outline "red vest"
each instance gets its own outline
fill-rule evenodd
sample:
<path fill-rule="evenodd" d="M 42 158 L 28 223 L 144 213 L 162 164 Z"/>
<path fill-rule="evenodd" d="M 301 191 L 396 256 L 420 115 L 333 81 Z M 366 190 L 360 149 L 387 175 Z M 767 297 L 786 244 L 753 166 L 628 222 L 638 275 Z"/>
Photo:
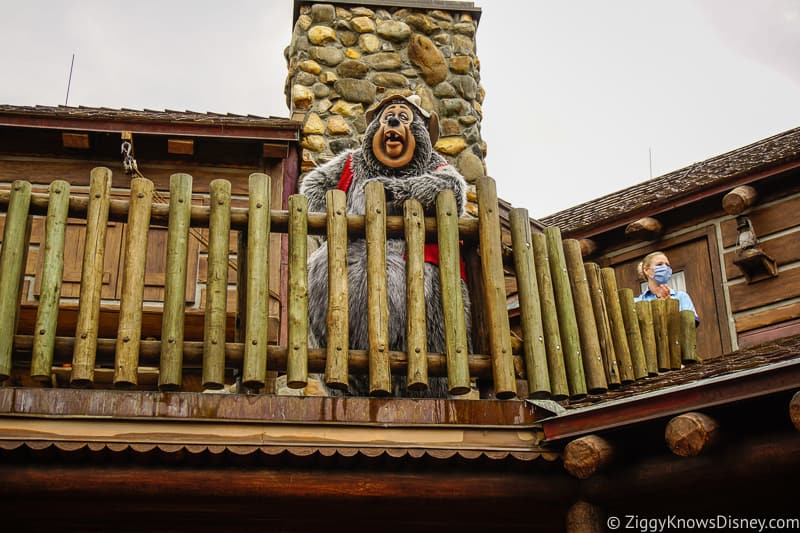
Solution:
<path fill-rule="evenodd" d="M 337 185 L 337 189 L 347 192 L 349 189 L 353 179 L 352 160 L 352 154 L 347 159 L 344 166 Z M 424 261 L 439 266 L 439 248 L 437 243 L 424 243 Z M 459 257 L 460 263 L 460 271 L 461 279 L 466 281 L 465 263 L 462 257 Z"/>

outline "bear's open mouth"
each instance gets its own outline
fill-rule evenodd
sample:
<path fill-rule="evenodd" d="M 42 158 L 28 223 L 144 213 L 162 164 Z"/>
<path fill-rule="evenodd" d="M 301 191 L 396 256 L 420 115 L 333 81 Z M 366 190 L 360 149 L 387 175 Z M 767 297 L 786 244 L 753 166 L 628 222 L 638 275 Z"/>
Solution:
<path fill-rule="evenodd" d="M 395 130 L 387 130 L 384 135 L 384 141 L 387 147 L 388 148 L 397 147 L 403 145 L 405 141 L 405 137 L 399 132 Z"/>

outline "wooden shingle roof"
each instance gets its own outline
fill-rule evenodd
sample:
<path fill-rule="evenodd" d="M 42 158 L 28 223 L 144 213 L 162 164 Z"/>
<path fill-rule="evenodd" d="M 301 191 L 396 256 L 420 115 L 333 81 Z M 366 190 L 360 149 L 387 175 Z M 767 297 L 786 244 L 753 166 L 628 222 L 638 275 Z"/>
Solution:
<path fill-rule="evenodd" d="M 719 187 L 732 187 L 748 177 L 779 168 L 783 165 L 800 160 L 800 128 L 795 128 L 740 148 L 607 195 L 539 219 L 545 226 L 559 226 L 563 234 L 575 235 L 598 225 L 621 225 L 641 217 L 645 213 L 651 213 L 668 210 L 688 199 L 704 193 L 713 194 Z"/>

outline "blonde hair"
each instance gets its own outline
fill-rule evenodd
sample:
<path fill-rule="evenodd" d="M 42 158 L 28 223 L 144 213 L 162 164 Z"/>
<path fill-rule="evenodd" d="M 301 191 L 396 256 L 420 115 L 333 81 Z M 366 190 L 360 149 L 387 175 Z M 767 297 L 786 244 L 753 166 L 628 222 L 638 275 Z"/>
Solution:
<path fill-rule="evenodd" d="M 637 265 L 636 270 L 639 277 L 640 281 L 647 281 L 647 277 L 644 271 L 645 268 L 649 268 L 655 256 L 662 255 L 667 256 L 661 251 L 657 250 L 650 253 L 645 256 Z"/>

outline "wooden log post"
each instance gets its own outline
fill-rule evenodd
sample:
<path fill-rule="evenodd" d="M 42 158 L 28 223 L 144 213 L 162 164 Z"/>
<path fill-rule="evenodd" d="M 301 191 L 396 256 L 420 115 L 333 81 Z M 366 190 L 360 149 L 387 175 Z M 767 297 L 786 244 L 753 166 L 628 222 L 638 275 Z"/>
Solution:
<path fill-rule="evenodd" d="M 249 177 L 246 273 L 246 301 L 244 351 L 244 359 L 242 375 L 242 383 L 248 388 L 259 389 L 265 386 L 267 373 L 268 315 L 269 291 L 269 244 L 271 213 L 271 180 L 268 175 L 261 173 L 253 173 Z M 239 263 L 244 264 L 244 258 L 239 257 Z"/>
<path fill-rule="evenodd" d="M 608 313 L 615 353 L 617 358 L 618 367 L 620 374 L 620 379 L 623 384 L 632 382 L 635 378 L 630 351 L 627 340 L 627 337 L 618 295 L 618 291 L 615 274 L 613 268 L 601 268 L 601 279 L 605 304 Z"/>
<path fill-rule="evenodd" d="M 369 374 L 370 394 L 374 396 L 388 396 L 392 394 L 388 336 L 389 325 L 386 268 L 386 219 L 385 192 L 381 183 L 373 180 L 365 185 L 366 205 L 367 278 L 367 298 L 369 325 L 368 332 Z"/>
<path fill-rule="evenodd" d="M 793 395 L 790 401 L 789 410 L 791 420 L 794 426 L 798 430 L 800 430 L 800 390 Z"/>
<path fill-rule="evenodd" d="M 598 336 L 606 379 L 609 387 L 618 387 L 621 383 L 611 330 L 610 322 L 604 299 L 600 269 L 599 265 L 595 263 L 584 263 L 584 269 L 586 274 Z"/>
<path fill-rule="evenodd" d="M 681 322 L 679 308 L 679 302 L 673 298 L 666 299 L 666 307 L 670 357 L 670 368 L 674 370 L 680 369 L 682 365 L 681 344 Z"/>
<path fill-rule="evenodd" d="M 542 320 L 552 398 L 553 400 L 560 401 L 569 398 L 569 391 L 563 354 L 554 293 L 550 272 L 546 236 L 542 233 L 533 233 L 532 238 L 535 266 L 535 271 L 540 298 Z"/>
<path fill-rule="evenodd" d="M 407 258 L 406 263 L 406 332 L 408 365 L 407 374 L 407 386 L 409 390 L 425 391 L 428 387 L 426 316 L 424 292 L 424 248 L 425 238 L 424 215 L 423 209 L 419 201 L 415 199 L 408 199 L 404 204 L 404 222 Z"/>
<path fill-rule="evenodd" d="M 211 205 L 208 250 L 208 270 L 206 307 L 204 321 L 204 352 L 202 376 L 202 385 L 204 389 L 222 389 L 224 385 L 226 326 L 227 284 L 229 263 L 228 258 L 230 226 L 231 186 L 230 182 L 224 179 L 215 179 L 210 184 L 210 201 Z"/>
<path fill-rule="evenodd" d="M 579 242 L 574 239 L 565 239 L 562 244 L 571 287 L 580 340 L 583 366 L 588 392 L 592 394 L 599 394 L 607 391 L 608 387 L 604 367 L 597 326 L 595 319 L 587 276 L 583 261 Z"/>
<path fill-rule="evenodd" d="M 587 392 L 586 380 L 583 365 L 580 340 L 573 301 L 573 297 L 569 279 L 560 231 L 558 227 L 546 227 L 544 232 L 547 244 L 550 271 L 552 279 L 561 338 L 568 384 L 571 399 L 579 399 L 585 396 Z"/>
<path fill-rule="evenodd" d="M 54 180 L 49 187 L 49 205 L 46 219 L 42 279 L 37 313 L 34 330 L 34 340 L 31 365 L 31 379 L 43 382 L 50 382 L 54 351 L 54 347 L 64 264 L 64 251 L 70 191 L 70 184 L 62 180 Z"/>
<path fill-rule="evenodd" d="M 648 376 L 648 372 L 643 343 L 635 308 L 633 291 L 629 288 L 623 288 L 618 290 L 618 296 L 622 313 L 623 321 L 631 357 L 634 375 L 635 379 L 641 379 Z"/>
<path fill-rule="evenodd" d="M 330 388 L 340 390 L 348 390 L 349 304 L 347 256 L 347 236 L 346 197 L 345 192 L 337 189 L 326 192 L 328 265 L 328 305 L 326 319 L 326 328 L 327 332 L 326 349 L 325 384 Z"/>
<path fill-rule="evenodd" d="M 697 353 L 696 344 L 696 325 L 694 312 L 691 310 L 684 310 L 679 312 L 680 316 L 680 342 L 682 363 L 686 365 L 691 364 L 700 363 L 701 361 Z"/>
<path fill-rule="evenodd" d="M 17 180 L 12 184 L 8 210 L 6 216 L 0 259 L 0 383 L 11 376 L 14 335 L 16 331 L 19 305 L 30 233 L 30 219 L 29 214 L 31 194 L 31 184 L 25 181 Z"/>
<path fill-rule="evenodd" d="M 501 399 L 507 399 L 516 396 L 516 380 L 512 355 L 510 325 L 508 317 L 502 257 L 499 212 L 495 181 L 487 176 L 478 180 L 477 189 L 479 208 L 479 238 L 482 269 L 484 278 L 485 300 L 488 311 L 487 316 L 489 334 L 490 350 L 493 362 L 494 386 L 495 396 Z"/>
<path fill-rule="evenodd" d="M 529 393 L 529 397 L 536 399 L 546 399 L 551 397 L 550 381 L 547 364 L 547 354 L 545 342 L 539 289 L 535 272 L 536 267 L 533 249 L 529 215 L 527 209 L 517 208 L 510 211 L 510 221 L 515 268 L 518 287 L 520 311 L 520 319 L 523 335 L 523 348 Z"/>
<path fill-rule="evenodd" d="M 446 190 L 438 193 L 436 200 L 436 212 L 438 243 L 440 255 L 440 278 L 444 319 L 445 343 L 445 351 L 447 362 L 448 388 L 450 395 L 462 395 L 471 392 L 468 358 L 468 349 L 463 297 L 461 288 L 459 239 L 458 230 L 458 214 L 455 197 L 452 191 Z"/>
<path fill-rule="evenodd" d="M 122 293 L 120 303 L 119 323 L 116 344 L 115 370 L 113 380 L 116 387 L 123 388 L 130 388 L 138 384 L 139 350 L 141 335 L 145 270 L 147 254 L 147 245 L 154 186 L 153 181 L 140 177 L 134 177 L 130 184 L 130 207 L 125 244 L 125 259 L 123 263 L 122 282 Z"/>
<path fill-rule="evenodd" d="M 754 205 L 757 200 L 758 195 L 756 190 L 752 186 L 744 185 L 734 188 L 723 197 L 722 204 L 724 210 L 731 215 L 739 215 Z"/>
<path fill-rule="evenodd" d="M 611 462 L 614 454 L 612 445 L 608 441 L 601 437 L 596 435 L 587 435 L 578 438 L 567 444 L 563 453 L 563 461 L 565 469 L 573 476 L 579 479 L 586 479 L 598 472 Z"/>
<path fill-rule="evenodd" d="M 568 510 L 566 520 L 566 533 L 603 533 L 607 531 L 605 513 L 599 506 L 581 500 L 574 503 Z"/>
<path fill-rule="evenodd" d="M 690 412 L 672 418 L 667 425 L 665 431 L 665 439 L 670 450 L 676 455 L 684 457 L 696 456 L 713 447 L 719 440 L 719 425 L 714 419 L 702 413 L 696 412 Z"/>
<path fill-rule="evenodd" d="M 81 275 L 80 297 L 71 375 L 71 385 L 78 387 L 88 387 L 94 381 L 95 354 L 98 334 L 100 305 L 105 247 L 105 239 L 108 220 L 112 173 L 108 168 L 98 167 L 91 170 L 88 206 L 87 211 L 85 244 Z"/>
<path fill-rule="evenodd" d="M 288 387 L 294 389 L 304 388 L 308 382 L 308 290 L 307 267 L 307 199 L 304 195 L 296 194 L 289 197 L 289 210 L 290 216 L 289 231 L 288 316 L 288 352 L 286 381 Z"/>
<path fill-rule="evenodd" d="M 666 304 L 666 300 L 658 299 L 649 300 L 652 312 L 656 346 L 658 369 L 660 373 L 671 369 L 670 360 L 670 351 Z"/>
<path fill-rule="evenodd" d="M 192 187 L 193 179 L 190 174 L 177 173 L 170 176 L 170 193 L 164 302 L 164 309 L 162 319 L 162 341 L 160 358 L 159 389 L 163 391 L 179 390 L 182 385 L 184 334 L 185 299 L 187 273 L 188 249 L 192 200 Z"/>
<path fill-rule="evenodd" d="M 640 331 L 646 364 L 647 371 L 650 376 L 654 376 L 658 374 L 658 363 L 655 332 L 653 318 L 653 312 L 649 301 L 642 300 L 634 303 L 635 309 Z"/>

